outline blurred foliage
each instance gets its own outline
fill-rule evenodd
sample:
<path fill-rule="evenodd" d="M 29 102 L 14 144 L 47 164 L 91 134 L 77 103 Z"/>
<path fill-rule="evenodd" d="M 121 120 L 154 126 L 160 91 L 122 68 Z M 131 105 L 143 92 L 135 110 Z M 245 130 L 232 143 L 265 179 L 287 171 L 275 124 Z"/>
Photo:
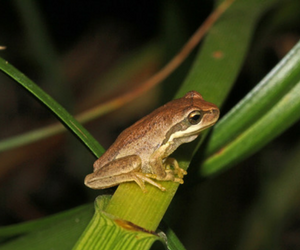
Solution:
<path fill-rule="evenodd" d="M 77 2 L 29 1 L 33 6 L 22 6 L 20 1 L 5 2 L 0 9 L 1 19 L 0 46 L 7 46 L 7 50 L 1 50 L 0 55 L 35 81 L 53 97 L 74 113 L 87 109 L 116 95 L 115 89 L 121 92 L 136 85 L 154 73 L 178 49 L 210 12 L 213 7 L 211 1 L 191 1 L 176 3 L 169 1 L 164 4 L 157 1 L 140 2 L 136 1 L 93 1 Z M 300 205 L 299 187 L 299 121 L 257 153 L 240 163 L 236 167 L 209 180 L 201 181 L 192 173 L 198 171 L 198 161 L 192 164 L 183 186 L 179 189 L 165 217 L 168 224 L 188 249 L 300 249 L 299 209 Z M 59 135 L 28 145 L 0 153 L 1 163 L 0 174 L 1 186 L 0 225 L 7 225 L 43 217 L 92 201 L 99 192 L 88 190 L 82 184 L 83 177 L 91 171 L 94 159 L 71 135 Z M 276 65 L 299 40 L 300 24 L 300 3 L 296 0 L 281 1 L 269 6 L 269 10 L 261 17 L 250 43 L 249 52 L 237 80 L 222 109 L 223 115 L 235 105 Z M 0 78 L 0 138 L 4 139 L 51 123 L 55 120 L 50 113 L 1 73 Z M 107 148 L 121 130 L 173 95 L 185 77 L 194 55 L 172 77 L 172 88 L 168 87 L 168 81 L 119 111 L 115 111 L 85 126 Z M 154 41 L 155 47 L 164 48 L 152 51 L 151 60 L 140 61 L 139 65 L 146 64 L 128 76 L 113 83 L 103 80 L 113 75 L 116 69 L 129 58 L 133 58 L 140 47 L 146 47 L 149 40 Z M 89 220 L 85 217 L 83 225 Z M 49 50 L 39 45 L 46 45 Z M 44 235 L 50 234 L 46 229 Z M 103 193 L 111 192 L 104 189 Z M 171 26 L 175 23 L 178 28 Z"/>

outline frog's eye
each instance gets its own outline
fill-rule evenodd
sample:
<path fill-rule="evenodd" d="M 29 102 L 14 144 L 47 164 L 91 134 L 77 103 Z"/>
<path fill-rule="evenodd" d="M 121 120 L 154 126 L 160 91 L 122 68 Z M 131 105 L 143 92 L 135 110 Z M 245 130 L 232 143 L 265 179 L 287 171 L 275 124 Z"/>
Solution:
<path fill-rule="evenodd" d="M 190 124 L 194 125 L 198 124 L 201 120 L 202 116 L 201 117 L 201 112 L 199 111 L 195 111 L 191 112 L 188 116 L 188 120 L 190 123 Z"/>

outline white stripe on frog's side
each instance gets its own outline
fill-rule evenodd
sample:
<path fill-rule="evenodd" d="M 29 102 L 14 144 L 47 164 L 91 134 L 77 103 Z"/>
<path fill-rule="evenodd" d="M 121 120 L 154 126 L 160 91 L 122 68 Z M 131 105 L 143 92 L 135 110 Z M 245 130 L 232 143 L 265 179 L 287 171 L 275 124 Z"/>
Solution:
<path fill-rule="evenodd" d="M 200 132 L 205 129 L 205 128 L 210 126 L 211 125 L 205 126 L 202 125 L 203 121 L 202 121 L 196 125 L 192 125 L 187 128 L 187 129 L 182 131 L 178 131 L 172 134 L 169 139 L 168 142 L 169 143 L 174 141 L 174 139 L 179 138 L 185 137 L 191 135 L 191 134 L 195 134 L 196 131 Z"/>

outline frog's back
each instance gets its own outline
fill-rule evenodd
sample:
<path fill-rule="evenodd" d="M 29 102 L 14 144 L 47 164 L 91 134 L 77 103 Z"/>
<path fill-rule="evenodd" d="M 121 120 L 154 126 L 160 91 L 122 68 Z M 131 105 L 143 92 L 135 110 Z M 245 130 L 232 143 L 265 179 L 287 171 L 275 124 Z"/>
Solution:
<path fill-rule="evenodd" d="M 164 113 L 164 107 L 167 105 L 164 105 L 138 121 L 128 128 L 123 131 L 117 138 L 116 140 L 109 148 L 94 164 L 94 168 L 99 168 L 115 159 L 130 155 L 138 155 L 144 158 L 151 155 L 156 149 L 160 147 L 165 138 L 165 132 L 169 127 L 171 122 Z"/>
<path fill-rule="evenodd" d="M 181 123 L 187 109 L 193 105 L 193 93 L 190 93 L 191 96 L 186 95 L 185 97 L 174 100 L 160 107 L 131 126 L 123 131 L 117 138 L 115 142 L 111 146 L 95 163 L 93 168 L 100 168 L 107 163 L 118 158 L 131 155 L 138 155 L 143 159 L 149 159 L 150 155 L 158 149 L 168 138 L 170 129 L 177 124 Z"/>
<path fill-rule="evenodd" d="M 151 155 L 156 149 L 160 147 L 165 138 L 165 133 L 169 126 L 169 122 L 167 122 L 164 116 L 157 115 L 157 112 L 156 115 L 152 116 L 149 115 L 140 120 L 122 132 L 111 147 L 111 148 L 115 148 L 118 152 L 114 153 L 118 155 L 116 157 L 121 157 L 127 155 L 136 154 L 138 155 L 143 154 L 147 154 Z"/>

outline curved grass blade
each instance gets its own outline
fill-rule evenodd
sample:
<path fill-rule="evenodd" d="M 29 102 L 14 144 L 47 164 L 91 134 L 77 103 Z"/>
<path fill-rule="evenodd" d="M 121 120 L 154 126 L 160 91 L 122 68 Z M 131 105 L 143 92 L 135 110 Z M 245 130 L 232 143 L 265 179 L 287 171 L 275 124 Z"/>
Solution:
<path fill-rule="evenodd" d="M 247 49 L 251 35 L 258 20 L 261 14 L 271 6 L 275 1 L 264 1 L 243 0 L 235 2 L 219 20 L 211 30 L 197 58 L 191 73 L 179 92 L 180 96 L 188 91 L 193 89 L 198 91 L 204 95 L 204 99 L 220 104 L 220 100 L 224 100 L 228 93 L 238 72 Z M 106 212 L 134 223 L 149 230 L 156 230 L 157 227 L 169 205 L 179 185 L 175 183 L 166 183 L 163 183 L 167 190 L 164 193 L 154 187 L 147 185 L 148 193 L 144 194 L 136 184 L 132 183 L 125 183 L 119 186 L 106 208 Z M 212 53 L 219 50 L 220 45 L 224 56 L 221 58 L 222 64 L 220 64 L 220 58 L 212 57 L 216 54 Z M 206 70 L 203 75 L 196 73 L 202 70 L 202 66 Z M 210 81 L 214 75 L 216 81 Z M 210 67 L 206 68 L 207 60 Z M 223 65 L 230 65 L 230 69 L 225 66 Z M 227 77 L 223 77 L 225 73 Z M 236 55 L 238 53 L 242 54 Z"/>
<path fill-rule="evenodd" d="M 55 224 L 70 217 L 74 217 L 78 216 L 78 214 L 84 211 L 90 212 L 91 211 L 91 204 L 87 204 L 89 205 L 84 205 L 67 211 L 40 219 L 32 221 L 22 223 L 14 224 L 16 225 L 2 226 L 0 228 L 0 239 L 3 238 L 11 237 L 40 230 L 46 227 L 48 227 L 52 224 Z"/>
<path fill-rule="evenodd" d="M 36 221 L 23 223 L 19 225 L 14 225 L 6 227 L 0 229 L 0 236 L 14 236 L 11 241 L 7 240 L 0 247 L 3 250 L 12 250 L 16 249 L 31 250 L 36 250 L 53 249 L 60 250 L 71 249 L 74 245 L 88 224 L 94 212 L 94 207 L 88 204 L 66 212 Z M 16 235 L 25 233 L 19 237 L 15 237 Z"/>
<path fill-rule="evenodd" d="M 118 87 L 122 83 L 130 81 L 135 75 L 149 67 L 153 67 L 158 62 L 161 55 L 161 49 L 157 43 L 150 43 L 140 49 L 121 61 L 111 71 L 107 72 L 103 78 L 97 80 L 97 86 L 106 85 L 113 89 Z M 15 136 L 0 140 L 0 152 L 2 152 L 14 148 L 22 146 L 65 132 L 66 128 L 60 123 L 58 122 L 53 124 L 20 134 Z M 117 107 L 106 103 L 102 103 L 75 116 L 76 119 L 82 124 L 93 120 L 115 109 Z M 93 91 L 93 96 L 89 96 L 89 99 L 95 100 L 99 100 L 99 92 L 101 89 L 100 87 Z M 125 103 L 119 102 L 118 107 Z"/>
<path fill-rule="evenodd" d="M 300 119 L 300 70 L 299 72 L 297 84 L 287 93 L 267 112 L 251 126 L 240 134 L 232 141 L 211 156 L 204 162 L 200 171 L 201 175 L 205 176 L 214 174 L 219 171 L 227 168 L 256 152 L 298 120 Z M 247 113 L 243 113 L 244 115 L 248 115 Z"/>
<path fill-rule="evenodd" d="M 229 10 L 225 12 L 212 29 L 203 42 L 203 50 L 200 50 L 192 68 L 177 94 L 176 97 L 180 97 L 190 90 L 196 90 L 200 92 L 204 99 L 213 103 L 220 107 L 229 93 L 240 70 L 248 49 L 256 25 L 262 14 L 279 1 L 277 0 L 268 0 L 264 1 L 256 0 L 238 0 L 233 3 Z"/>
<path fill-rule="evenodd" d="M 32 81 L 6 61 L 0 58 L 0 70 L 18 83 L 39 100 L 53 112 L 64 124 L 68 128 L 94 153 L 96 157 L 99 157 L 104 151 L 103 147 L 97 142 L 83 126 L 60 105 L 51 97 L 46 93 Z"/>
<path fill-rule="evenodd" d="M 262 116 L 266 113 L 289 91 L 298 83 L 300 71 L 300 41 L 294 47 L 262 81 L 239 103 L 217 123 L 206 149 L 205 155 L 209 156 L 219 150 L 243 132 Z"/>

